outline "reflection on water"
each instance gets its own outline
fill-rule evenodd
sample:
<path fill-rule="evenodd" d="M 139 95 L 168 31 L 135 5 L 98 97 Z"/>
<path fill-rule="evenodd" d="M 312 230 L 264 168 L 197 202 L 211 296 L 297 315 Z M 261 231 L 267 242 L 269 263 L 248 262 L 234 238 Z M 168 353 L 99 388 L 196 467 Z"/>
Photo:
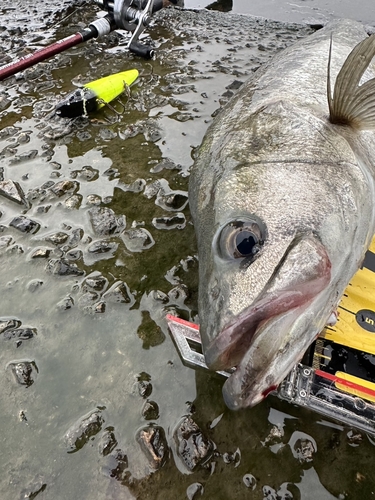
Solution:
<path fill-rule="evenodd" d="M 170 312 L 195 321 L 197 313 L 197 266 L 195 238 L 186 200 L 189 170 L 197 147 L 216 109 L 227 101 L 240 83 L 281 48 L 309 32 L 308 28 L 270 23 L 215 13 L 170 10 L 159 15 L 151 31 L 158 58 L 148 63 L 124 52 L 125 40 L 116 34 L 68 51 L 0 84 L 0 177 L 1 186 L 0 250 L 1 272 L 0 332 L 2 377 L 0 382 L 1 468 L 1 498 L 80 499 L 197 499 L 292 499 L 371 498 L 374 486 L 372 471 L 373 444 L 366 436 L 272 398 L 253 409 L 235 414 L 225 408 L 221 394 L 222 380 L 214 374 L 193 371 L 182 365 L 166 329 L 165 315 Z M 1 38 L 5 50 L 4 59 L 20 55 L 50 39 L 69 35 L 91 20 L 93 13 L 83 4 L 55 29 L 52 25 L 66 13 L 52 16 L 49 2 L 17 2 L 8 8 L 1 6 Z M 54 105 L 77 85 L 134 66 L 142 75 L 129 97 L 125 95 L 113 104 L 117 114 L 108 108 L 90 117 L 70 121 L 51 116 Z M 32 24 L 37 7 L 38 19 Z"/>

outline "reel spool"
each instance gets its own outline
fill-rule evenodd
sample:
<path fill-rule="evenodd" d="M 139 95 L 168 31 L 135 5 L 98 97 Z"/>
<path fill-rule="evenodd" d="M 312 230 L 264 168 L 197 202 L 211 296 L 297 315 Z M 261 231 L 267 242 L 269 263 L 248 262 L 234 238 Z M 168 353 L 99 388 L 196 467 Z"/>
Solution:
<path fill-rule="evenodd" d="M 97 5 L 102 9 L 108 12 L 113 19 L 117 29 L 122 29 L 133 33 L 127 47 L 130 51 L 141 57 L 148 59 L 152 58 L 154 54 L 154 50 L 149 46 L 138 41 L 140 35 L 149 25 L 151 21 L 151 17 L 153 13 L 163 8 L 163 0 L 94 0 Z"/>

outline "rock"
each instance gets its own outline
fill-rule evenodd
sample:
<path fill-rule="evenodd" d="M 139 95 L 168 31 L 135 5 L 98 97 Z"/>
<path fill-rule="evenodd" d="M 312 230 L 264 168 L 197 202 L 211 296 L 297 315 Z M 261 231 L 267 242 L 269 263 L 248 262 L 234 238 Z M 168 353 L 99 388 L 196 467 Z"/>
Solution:
<path fill-rule="evenodd" d="M 110 454 L 118 444 L 113 431 L 114 431 L 113 427 L 107 427 L 109 428 L 105 429 L 103 433 L 99 442 L 99 451 L 101 455 L 106 456 Z"/>
<path fill-rule="evenodd" d="M 178 455 L 188 470 L 193 471 L 198 466 L 203 464 L 209 460 L 213 453 L 214 448 L 213 444 L 209 439 L 205 437 L 200 429 L 190 416 L 187 416 L 182 419 L 174 433 L 174 437 L 176 444 Z"/>
<path fill-rule="evenodd" d="M 99 433 L 102 428 L 102 425 L 104 421 L 100 409 L 96 409 L 91 411 L 76 421 L 68 430 L 65 435 L 65 442 L 68 449 L 68 453 L 72 453 L 77 451 L 83 447 L 92 437 Z"/>
<path fill-rule="evenodd" d="M 122 281 L 116 281 L 103 295 L 103 300 L 114 303 L 120 303 L 133 304 L 135 300 L 129 289 L 128 285 Z"/>
<path fill-rule="evenodd" d="M 13 329 L 8 329 L 4 331 L 4 338 L 7 340 L 15 339 L 18 340 L 28 340 L 32 338 L 37 334 L 37 330 L 34 328 L 11 328 Z"/>
<path fill-rule="evenodd" d="M 145 180 L 140 178 L 141 179 L 136 179 L 133 183 L 129 184 L 126 184 L 118 183 L 117 187 L 122 190 L 126 192 L 131 192 L 138 193 L 142 192 L 145 186 L 146 186 L 146 182 Z"/>
<path fill-rule="evenodd" d="M 239 80 L 235 80 L 225 88 L 229 89 L 227 90 L 237 90 L 242 86 L 244 82 L 243 82 Z"/>
<path fill-rule="evenodd" d="M 254 490 L 256 488 L 257 482 L 256 478 L 251 474 L 245 474 L 243 477 L 243 481 L 246 487 L 252 489 L 250 490 Z"/>
<path fill-rule="evenodd" d="M 0 139 L 3 139 L 11 137 L 15 135 L 19 130 L 19 128 L 13 126 L 9 126 L 7 127 L 6 127 L 1 130 L 0 131 Z"/>
<path fill-rule="evenodd" d="M 94 169 L 90 166 L 85 166 L 80 170 L 79 170 L 71 172 L 71 177 L 74 178 L 78 177 L 79 178 L 88 182 L 96 180 L 99 176 L 99 171 L 96 169 Z"/>
<path fill-rule="evenodd" d="M 97 301 L 99 297 L 98 293 L 93 291 L 86 291 L 79 299 L 79 306 L 84 307 L 90 306 L 91 305 Z"/>
<path fill-rule="evenodd" d="M 141 397 L 145 399 L 149 397 L 151 394 L 153 389 L 150 375 L 144 372 L 141 372 L 137 377 L 137 382 L 138 392 Z"/>
<path fill-rule="evenodd" d="M 8 94 L 2 92 L 0 95 L 0 111 L 2 111 L 6 109 L 12 102 L 12 99 L 10 99 Z"/>
<path fill-rule="evenodd" d="M 149 381 L 148 381 L 142 380 L 144 381 L 139 381 L 138 386 L 138 390 L 139 394 L 142 398 L 146 398 L 151 395 L 153 388 L 152 383 Z"/>
<path fill-rule="evenodd" d="M 48 261 L 46 269 L 50 272 L 55 275 L 64 276 L 80 276 L 84 275 L 84 271 L 78 268 L 78 267 L 75 263 L 71 263 L 63 259 L 52 259 Z"/>
<path fill-rule="evenodd" d="M 279 500 L 276 490 L 267 485 L 264 485 L 262 489 L 263 496 L 263 500 Z"/>
<path fill-rule="evenodd" d="M 268 435 L 265 439 L 264 441 L 264 445 L 271 446 L 273 445 L 281 442 L 284 435 L 284 433 L 283 428 L 276 425 L 275 425 L 273 426 L 272 426 Z"/>
<path fill-rule="evenodd" d="M 122 232 L 121 237 L 124 242 L 127 249 L 132 252 L 140 252 L 148 249 L 152 247 L 155 243 L 153 238 L 149 231 L 143 228 L 133 228 Z"/>
<path fill-rule="evenodd" d="M 352 429 L 347 433 L 347 440 L 350 446 L 358 446 L 363 440 L 363 435 L 359 432 Z"/>
<path fill-rule="evenodd" d="M 167 443 L 164 429 L 162 427 L 150 425 L 139 430 L 137 434 L 136 438 L 142 450 L 145 454 L 152 469 L 156 470 L 163 466 L 167 459 L 169 454 L 169 449 Z"/>
<path fill-rule="evenodd" d="M 58 182 L 51 187 L 49 188 L 51 193 L 52 193 L 58 197 L 62 197 L 64 195 L 69 192 L 76 191 L 78 191 L 79 187 L 79 183 L 75 181 L 67 180 L 63 180 L 59 182 Z"/>
<path fill-rule="evenodd" d="M 63 311 L 71 309 L 74 305 L 74 301 L 72 297 L 69 295 L 63 299 L 57 304 L 57 308 Z"/>
<path fill-rule="evenodd" d="M 311 462 L 316 451 L 314 444 L 311 439 L 303 439 L 303 438 L 297 440 L 294 446 L 295 453 L 294 454 L 298 459 L 301 463 L 307 462 Z"/>
<path fill-rule="evenodd" d="M 32 203 L 38 200 L 42 203 L 44 201 L 47 195 L 47 190 L 40 187 L 28 190 L 27 194 L 27 198 L 28 202 Z"/>
<path fill-rule="evenodd" d="M 72 230 L 71 234 L 68 241 L 68 245 L 72 248 L 77 246 L 82 239 L 84 235 L 84 233 L 83 229 L 79 228 Z"/>
<path fill-rule="evenodd" d="M 72 210 L 75 209 L 79 209 L 82 203 L 82 200 L 83 198 L 81 194 L 77 193 L 78 194 L 74 194 L 66 199 L 64 202 L 64 204 L 67 208 Z"/>
<path fill-rule="evenodd" d="M 40 493 L 44 492 L 47 487 L 47 484 L 42 482 L 43 481 L 37 481 L 36 483 L 31 485 L 28 488 L 24 489 L 21 493 L 21 497 L 19 497 L 23 500 L 34 500 L 39 494 Z"/>
<path fill-rule="evenodd" d="M 109 180 L 111 181 L 115 179 L 120 177 L 120 172 L 115 168 L 110 168 L 105 171 L 102 175 L 108 177 Z"/>
<path fill-rule="evenodd" d="M 196 500 L 198 497 L 203 495 L 204 491 L 203 485 L 200 483 L 191 483 L 193 484 L 189 485 L 186 492 L 188 500 Z"/>
<path fill-rule="evenodd" d="M 58 246 L 64 244 L 67 240 L 69 236 L 67 233 L 61 232 L 56 232 L 56 233 L 49 235 L 45 237 L 45 240 L 51 243 L 56 246 Z"/>
<path fill-rule="evenodd" d="M 106 304 L 103 302 L 99 301 L 99 302 L 95 304 L 92 306 L 92 310 L 94 313 L 101 314 L 105 312 L 106 308 Z"/>
<path fill-rule="evenodd" d="M 113 131 L 107 128 L 102 128 L 99 130 L 99 134 L 102 139 L 108 141 L 113 139 L 117 137 L 117 134 Z"/>
<path fill-rule="evenodd" d="M 26 200 L 25 195 L 19 183 L 15 182 L 11 180 L 2 180 L 0 183 L 0 195 L 5 197 L 11 201 L 18 203 L 18 204 L 27 206 L 28 204 Z"/>
<path fill-rule="evenodd" d="M 37 213 L 43 213 L 41 214 L 47 213 L 51 209 L 51 205 L 41 205 L 37 207 Z"/>
<path fill-rule="evenodd" d="M 6 237 L 5 235 L 0 237 L 0 249 L 4 249 L 8 247 L 10 247 L 9 246 L 13 240 L 12 237 L 7 235 Z"/>
<path fill-rule="evenodd" d="M 115 252 L 118 247 L 117 243 L 107 239 L 103 240 L 100 240 L 92 242 L 88 247 L 88 252 L 98 254 L 111 252 Z"/>
<path fill-rule="evenodd" d="M 8 254 L 20 254 L 24 253 L 23 247 L 22 246 L 17 244 L 13 244 L 13 245 L 7 247 L 6 252 Z"/>
<path fill-rule="evenodd" d="M 107 288 L 108 284 L 108 280 L 98 271 L 94 271 L 94 272 L 87 276 L 85 280 L 83 281 L 82 285 L 82 289 L 84 290 L 88 289 L 92 289 L 96 291 L 103 291 Z"/>
<path fill-rule="evenodd" d="M 22 324 L 20 320 L 12 318 L 13 319 L 4 318 L 0 318 L 0 334 L 10 329 L 17 329 Z"/>
<path fill-rule="evenodd" d="M 126 219 L 124 215 L 117 217 L 112 209 L 105 207 L 101 207 L 95 206 L 88 210 L 93 229 L 95 233 L 99 236 L 105 236 L 117 234 L 121 233 L 125 229 L 126 225 Z"/>
<path fill-rule="evenodd" d="M 160 229 L 168 230 L 173 229 L 183 229 L 186 225 L 186 220 L 185 215 L 181 212 L 179 212 L 174 215 L 170 217 L 156 217 L 152 219 L 152 223 L 155 228 Z"/>
<path fill-rule="evenodd" d="M 186 206 L 188 202 L 188 197 L 187 192 L 183 191 L 171 191 L 166 193 L 159 192 L 156 198 L 155 204 L 159 206 L 168 211 L 179 211 L 183 210 Z"/>
<path fill-rule="evenodd" d="M 188 296 L 189 290 L 187 286 L 182 283 L 181 283 L 172 288 L 168 293 L 169 300 L 172 302 L 184 302 Z"/>
<path fill-rule="evenodd" d="M 227 452 L 223 453 L 223 460 L 225 464 L 233 464 L 235 468 L 239 466 L 241 461 L 241 453 L 238 447 L 237 449 L 234 453 L 230 452 Z"/>
<path fill-rule="evenodd" d="M 169 299 L 167 295 L 163 292 L 159 290 L 152 290 L 150 293 L 150 295 L 153 301 L 160 302 L 158 303 L 164 304 L 168 303 Z"/>
<path fill-rule="evenodd" d="M 54 181 L 50 180 L 51 181 L 47 181 L 42 184 L 41 189 L 41 190 L 45 191 L 50 188 L 51 188 L 55 185 Z"/>
<path fill-rule="evenodd" d="M 38 369 L 34 361 L 19 361 L 15 362 L 9 363 L 8 367 L 10 368 L 17 382 L 21 385 L 28 387 L 34 383 L 35 379 L 35 372 L 38 372 Z"/>
<path fill-rule="evenodd" d="M 159 179 L 148 185 L 146 187 L 144 191 L 144 195 L 149 199 L 150 199 L 155 196 L 160 192 L 164 193 L 168 190 L 170 190 L 168 182 L 164 179 Z"/>
<path fill-rule="evenodd" d="M 144 135 L 146 141 L 152 142 L 154 143 L 158 141 L 162 138 L 162 133 L 160 129 L 156 120 L 145 120 L 144 125 L 143 123 L 142 131 Z"/>
<path fill-rule="evenodd" d="M 181 170 L 181 165 L 177 165 L 171 160 L 169 159 L 165 159 L 150 169 L 151 174 L 152 173 L 157 173 L 165 169 L 167 170 L 171 170 L 176 169 Z"/>
<path fill-rule="evenodd" d="M 146 401 L 142 409 L 142 417 L 146 420 L 157 420 L 159 417 L 159 407 L 156 402 L 152 401 Z"/>
<path fill-rule="evenodd" d="M 66 259 L 73 261 L 75 261 L 81 259 L 83 255 L 81 250 L 79 249 L 70 249 L 72 250 L 68 250 L 65 255 Z"/>
<path fill-rule="evenodd" d="M 49 257 L 52 250 L 51 248 L 45 247 L 40 247 L 42 248 L 38 248 L 32 252 L 31 257 L 32 258 L 47 258 Z"/>
<path fill-rule="evenodd" d="M 20 422 L 27 422 L 27 418 L 26 413 L 24 410 L 20 410 L 18 417 L 19 417 Z"/>
<path fill-rule="evenodd" d="M 34 159 L 38 154 L 38 150 L 30 150 L 22 153 L 18 155 L 15 155 L 13 158 L 9 159 L 9 164 L 12 165 L 22 163 L 26 161 Z"/>
<path fill-rule="evenodd" d="M 37 232 L 40 228 L 40 224 L 37 222 L 32 220 L 25 216 L 20 215 L 16 217 L 11 221 L 9 225 L 24 233 L 29 233 L 33 234 Z"/>
<path fill-rule="evenodd" d="M 302 464 L 308 464 L 313 461 L 315 453 L 317 452 L 317 445 L 314 439 L 309 435 L 300 431 L 295 431 L 290 438 L 288 443 L 292 452 L 293 456 Z"/>
<path fill-rule="evenodd" d="M 102 198 L 98 195 L 94 194 L 88 194 L 86 198 L 86 204 L 89 205 L 99 206 L 102 202 Z"/>
<path fill-rule="evenodd" d="M 33 293 L 39 289 L 43 285 L 43 281 L 42 280 L 34 279 L 35 280 L 31 280 L 27 285 L 27 290 L 32 293 Z"/>

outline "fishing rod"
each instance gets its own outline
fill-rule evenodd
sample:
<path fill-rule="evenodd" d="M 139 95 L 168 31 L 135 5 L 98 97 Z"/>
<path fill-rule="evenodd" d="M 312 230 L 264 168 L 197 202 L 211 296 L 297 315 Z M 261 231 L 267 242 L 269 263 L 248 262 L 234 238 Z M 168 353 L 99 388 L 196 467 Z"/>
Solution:
<path fill-rule="evenodd" d="M 117 29 L 122 29 L 132 33 L 127 49 L 137 55 L 147 59 L 153 58 L 154 50 L 149 46 L 138 41 L 139 37 L 145 28 L 149 26 L 152 14 L 157 11 L 163 8 L 163 0 L 93 0 L 99 7 L 108 12 L 107 15 L 94 21 L 82 30 L 76 33 L 7 64 L 0 68 L 0 81 L 66 50 L 90 39 L 102 37 Z"/>

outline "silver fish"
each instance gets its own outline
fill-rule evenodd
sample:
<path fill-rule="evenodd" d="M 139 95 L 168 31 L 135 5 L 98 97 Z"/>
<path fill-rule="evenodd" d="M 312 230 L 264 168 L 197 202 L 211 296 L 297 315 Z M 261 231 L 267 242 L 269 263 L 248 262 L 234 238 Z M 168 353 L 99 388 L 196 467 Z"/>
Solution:
<path fill-rule="evenodd" d="M 236 409 L 255 405 L 281 382 L 325 325 L 351 278 L 360 266 L 375 230 L 375 68 L 371 61 L 375 53 L 375 36 L 368 37 L 360 23 L 341 19 L 329 24 L 324 28 L 280 53 L 250 79 L 214 120 L 206 134 L 191 173 L 189 195 L 198 243 L 199 265 L 199 318 L 203 349 L 207 364 L 213 370 L 237 368 L 223 386 L 224 399 L 229 408 Z"/>

